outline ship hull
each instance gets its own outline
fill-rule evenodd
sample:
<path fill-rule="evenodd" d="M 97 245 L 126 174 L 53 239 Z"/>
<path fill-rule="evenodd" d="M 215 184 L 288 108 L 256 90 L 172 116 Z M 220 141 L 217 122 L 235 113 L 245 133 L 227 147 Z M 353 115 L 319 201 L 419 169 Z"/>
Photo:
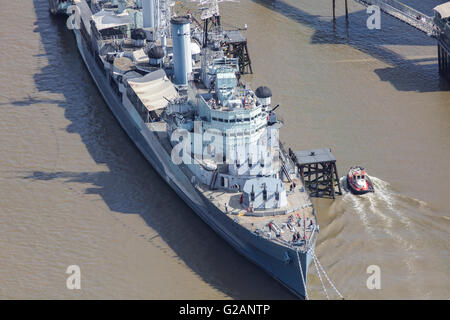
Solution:
<path fill-rule="evenodd" d="M 144 123 L 134 108 L 122 103 L 121 98 L 111 87 L 108 80 L 103 72 L 97 64 L 93 55 L 87 48 L 83 38 L 78 29 L 73 29 L 79 51 L 87 68 L 109 108 L 124 130 L 147 160 L 158 173 L 198 216 L 226 241 L 235 248 L 238 252 L 263 269 L 295 294 L 301 298 L 305 298 L 305 289 L 301 276 L 302 270 L 305 277 L 314 252 L 315 243 L 311 243 L 309 253 L 299 251 L 298 255 L 293 249 L 266 239 L 252 233 L 231 219 L 216 207 L 198 190 L 192 185 L 179 166 L 175 165 L 154 133 Z"/>

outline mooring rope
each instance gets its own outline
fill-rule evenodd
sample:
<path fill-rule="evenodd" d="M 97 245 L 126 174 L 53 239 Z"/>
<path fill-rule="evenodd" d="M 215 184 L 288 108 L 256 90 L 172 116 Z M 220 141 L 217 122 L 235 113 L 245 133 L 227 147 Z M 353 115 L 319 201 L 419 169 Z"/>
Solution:
<path fill-rule="evenodd" d="M 325 277 L 331 286 L 335 291 L 340 298 L 343 299 L 345 299 L 344 298 L 340 292 L 338 290 L 333 283 L 329 278 L 327 274 L 322 266 L 319 261 L 316 255 L 313 252 L 313 258 L 317 263 L 317 264 L 323 273 Z"/>
<path fill-rule="evenodd" d="M 308 293 L 307 294 L 306 279 L 304 277 L 304 275 L 301 263 L 300 258 L 298 251 L 298 249 L 296 249 L 297 258 L 301 275 L 302 280 L 305 292 L 305 300 L 309 300 Z"/>
<path fill-rule="evenodd" d="M 315 265 L 316 270 L 320 280 L 322 287 L 323 291 L 324 290 L 327 300 L 329 300 L 330 299 L 328 295 L 327 291 L 322 279 L 321 272 L 318 266 L 317 260 L 315 255 L 313 253 L 312 257 Z"/>

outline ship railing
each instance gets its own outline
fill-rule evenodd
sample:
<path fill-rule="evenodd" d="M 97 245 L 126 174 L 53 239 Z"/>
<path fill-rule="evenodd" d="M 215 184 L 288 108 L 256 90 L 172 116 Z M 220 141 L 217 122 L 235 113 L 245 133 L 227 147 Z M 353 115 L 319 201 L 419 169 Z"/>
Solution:
<path fill-rule="evenodd" d="M 211 57 L 213 61 L 213 65 L 216 69 L 222 67 L 227 66 L 236 68 L 239 64 L 238 59 L 236 58 L 225 58 L 227 57 L 221 58 L 214 58 L 211 56 L 209 57 Z"/>
<path fill-rule="evenodd" d="M 302 252 L 306 252 L 309 248 L 311 244 L 311 240 L 307 242 L 306 240 L 302 239 L 296 242 L 289 241 L 275 237 L 271 237 L 269 238 L 264 235 L 264 232 L 257 232 L 259 233 L 254 232 L 260 237 L 265 238 L 267 239 L 283 245 L 293 248 Z"/>
<path fill-rule="evenodd" d="M 105 35 L 101 37 L 102 38 L 97 41 L 100 43 L 107 41 L 113 41 L 126 39 L 128 38 L 127 35 L 121 34 L 119 35 L 108 35 L 110 36 Z"/>

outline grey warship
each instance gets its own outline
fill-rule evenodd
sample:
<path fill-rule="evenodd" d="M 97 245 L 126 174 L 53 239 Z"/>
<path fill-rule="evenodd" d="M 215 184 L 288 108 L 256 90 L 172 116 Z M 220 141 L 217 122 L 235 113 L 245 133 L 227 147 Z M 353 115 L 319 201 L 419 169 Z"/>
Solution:
<path fill-rule="evenodd" d="M 119 0 L 103 1 L 75 0 L 69 1 L 49 0 L 51 13 L 69 13 L 68 25 L 74 32 L 78 48 L 88 70 L 107 104 L 120 124 L 151 165 L 184 201 L 216 232 L 239 252 L 264 270 L 301 298 L 307 297 L 306 285 L 309 264 L 314 258 L 314 250 L 319 229 L 315 210 L 295 164 L 278 141 L 278 131 L 283 125 L 277 118 L 271 99 L 272 94 L 268 87 L 259 87 L 254 91 L 240 80 L 241 62 L 224 48 L 223 39 L 231 35 L 216 22 L 210 29 L 194 23 L 191 15 L 175 16 L 172 0 Z M 202 19 L 219 19 L 218 1 L 201 1 L 206 7 L 202 13 Z M 233 36 L 242 36 L 239 31 L 233 30 Z"/>

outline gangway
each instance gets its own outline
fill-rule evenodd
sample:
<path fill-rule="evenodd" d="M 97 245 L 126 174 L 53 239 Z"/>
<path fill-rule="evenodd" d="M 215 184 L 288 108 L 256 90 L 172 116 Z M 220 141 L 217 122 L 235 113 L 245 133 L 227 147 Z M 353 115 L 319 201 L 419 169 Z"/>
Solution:
<path fill-rule="evenodd" d="M 426 15 L 419 11 L 408 6 L 397 0 L 353 0 L 356 2 L 368 7 L 371 6 L 375 6 L 379 7 L 380 11 L 393 17 L 423 32 L 437 40 L 439 73 L 450 81 L 450 1 L 433 8 L 435 15 L 432 17 Z M 333 17 L 335 20 L 335 4 L 336 0 L 332 0 L 333 8 Z M 347 0 L 345 0 L 346 12 L 347 20 L 348 16 Z"/>
<path fill-rule="evenodd" d="M 408 6 L 398 1 L 394 0 L 354 0 L 354 1 L 366 6 L 378 6 L 380 9 L 380 11 L 393 17 L 423 32 L 432 37 L 437 38 L 439 34 L 439 30 L 434 22 L 433 17 L 428 16 L 419 11 Z"/>

